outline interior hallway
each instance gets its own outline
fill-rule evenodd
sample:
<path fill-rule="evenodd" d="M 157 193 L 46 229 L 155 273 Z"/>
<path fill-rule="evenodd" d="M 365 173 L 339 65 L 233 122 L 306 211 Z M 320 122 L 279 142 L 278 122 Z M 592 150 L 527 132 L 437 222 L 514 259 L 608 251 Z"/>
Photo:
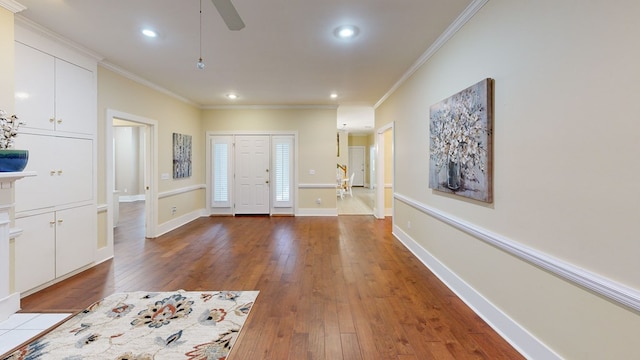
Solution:
<path fill-rule="evenodd" d="M 516 359 L 523 358 L 446 287 L 391 235 L 391 220 L 377 220 L 371 216 L 311 217 L 203 217 L 157 239 L 144 239 L 143 235 L 124 229 L 142 227 L 144 218 L 126 212 L 141 204 L 129 203 L 121 207 L 121 222 L 116 231 L 116 258 L 23 299 L 23 310 L 31 312 L 73 310 L 77 311 L 114 292 L 142 290 L 153 291 L 184 290 L 261 290 L 260 295 L 229 359 L 463 359 L 467 358 Z"/>
<path fill-rule="evenodd" d="M 373 211 L 375 204 L 375 190 L 364 187 L 352 187 L 352 191 L 353 197 L 346 193 L 343 197 L 337 196 L 337 207 L 338 215 L 373 215 L 374 211 Z"/>

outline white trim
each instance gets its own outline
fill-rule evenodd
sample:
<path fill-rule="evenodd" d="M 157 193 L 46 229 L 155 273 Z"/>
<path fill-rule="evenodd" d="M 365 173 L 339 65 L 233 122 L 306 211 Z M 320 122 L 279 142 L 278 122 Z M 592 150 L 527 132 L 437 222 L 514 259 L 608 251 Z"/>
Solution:
<path fill-rule="evenodd" d="M 494 305 L 438 260 L 398 227 L 393 225 L 393 235 L 445 284 L 451 290 L 479 316 L 518 351 L 528 359 L 563 359 L 543 343 Z"/>
<path fill-rule="evenodd" d="M 15 14 L 16 13 L 23 11 L 27 9 L 27 7 L 13 0 L 0 0 L 0 7 L 2 7 Z"/>
<path fill-rule="evenodd" d="M 307 105 L 214 105 L 202 106 L 201 109 L 212 110 L 258 110 L 291 109 L 322 109 L 333 110 L 338 108 L 338 105 L 314 105 L 311 104 Z"/>
<path fill-rule="evenodd" d="M 0 299 L 0 322 L 4 321 L 14 314 L 20 310 L 20 294 L 16 292 L 4 297 Z"/>
<path fill-rule="evenodd" d="M 454 217 L 446 213 L 396 193 L 394 198 L 463 232 L 485 242 L 536 266 L 548 271 L 568 281 L 594 292 L 620 304 L 640 312 L 640 291 L 571 264 L 534 249 L 526 246 L 477 226 Z"/>
<path fill-rule="evenodd" d="M 158 220 L 156 216 L 157 212 L 158 192 L 157 185 L 158 177 L 156 169 L 158 169 L 158 124 L 157 120 L 149 119 L 144 117 L 108 108 L 106 110 L 104 127 L 105 133 L 105 151 L 106 173 L 106 185 L 105 187 L 108 210 L 107 219 L 107 245 L 97 252 L 96 262 L 100 262 L 107 258 L 112 257 L 114 253 L 113 234 L 113 224 L 115 212 L 113 191 L 114 187 L 113 148 L 113 119 L 115 118 L 135 122 L 144 125 L 146 154 L 145 165 L 145 236 L 149 238 L 153 238 L 157 237 L 157 224 Z"/>
<path fill-rule="evenodd" d="M 450 39 L 490 0 L 474 0 L 449 26 L 436 40 L 388 91 L 374 104 L 374 110 L 378 107 L 389 97 L 412 75 L 425 63 Z"/>
<path fill-rule="evenodd" d="M 138 194 L 136 195 L 120 195 L 118 198 L 118 202 L 121 203 L 126 203 L 131 202 L 142 201 L 146 200 L 146 198 L 145 194 Z"/>
<path fill-rule="evenodd" d="M 203 189 L 207 189 L 205 184 L 196 184 L 198 185 L 194 185 L 177 189 L 172 190 L 163 192 L 158 194 L 158 198 L 161 199 L 181 194 L 199 190 Z"/>
<path fill-rule="evenodd" d="M 184 225 L 201 217 L 207 217 L 208 215 L 205 209 L 199 209 L 183 215 L 158 225 L 157 232 L 157 236 L 160 236 L 180 227 Z"/>
<path fill-rule="evenodd" d="M 337 208 L 299 208 L 296 213 L 295 216 L 301 216 L 299 217 L 308 216 L 338 216 Z"/>
<path fill-rule="evenodd" d="M 337 183 L 315 183 L 317 184 L 311 183 L 306 183 L 304 184 L 299 184 L 298 187 L 300 189 L 335 189 L 337 185 L 335 184 Z"/>
<path fill-rule="evenodd" d="M 374 216 L 378 219 L 383 219 L 387 216 L 387 212 L 384 207 L 385 197 L 385 187 L 386 185 L 384 181 L 385 175 L 385 147 L 390 145 L 392 153 L 391 160 L 392 164 L 392 182 L 391 187 L 393 190 L 393 179 L 395 175 L 395 163 L 393 138 L 395 137 L 394 132 L 395 122 L 391 122 L 377 129 L 375 138 L 376 156 L 375 162 L 376 166 L 376 177 L 375 181 L 376 185 L 376 193 L 374 211 Z M 385 134 L 388 130 L 392 132 L 392 139 L 391 144 L 385 144 Z M 390 215 L 393 216 L 393 208 Z"/>
<path fill-rule="evenodd" d="M 22 235 L 23 231 L 23 229 L 19 228 L 10 228 L 9 233 L 9 238 L 11 239 L 15 239 Z"/>
<path fill-rule="evenodd" d="M 105 58 L 103 56 L 97 53 L 56 33 L 19 14 L 14 17 L 15 24 L 37 35 L 53 41 L 58 45 L 61 45 L 91 59 L 93 65 Z M 50 54 L 57 57 L 64 58 L 58 54 Z M 15 41 L 24 42 L 16 38 Z M 92 68 L 88 70 L 95 71 Z"/>

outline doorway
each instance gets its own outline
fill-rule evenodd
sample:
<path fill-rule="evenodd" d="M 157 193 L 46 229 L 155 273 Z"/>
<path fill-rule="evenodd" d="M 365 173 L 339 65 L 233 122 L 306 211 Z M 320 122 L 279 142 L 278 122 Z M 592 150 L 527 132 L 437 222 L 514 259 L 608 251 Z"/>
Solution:
<path fill-rule="evenodd" d="M 113 119 L 113 181 L 114 185 L 113 208 L 113 226 L 116 232 L 121 230 L 120 225 L 126 225 L 128 231 L 133 231 L 144 236 L 145 200 L 145 153 L 146 133 L 145 125 L 120 119 Z M 131 218 L 139 219 L 130 223 Z M 141 229 L 129 229 L 133 226 Z"/>
<path fill-rule="evenodd" d="M 235 210 L 235 214 L 269 214 L 270 208 L 269 194 L 270 164 L 270 137 L 267 135 L 250 135 L 246 136 L 236 136 L 235 141 L 235 162 L 236 166 L 235 177 L 235 197 L 236 201 Z"/>
<path fill-rule="evenodd" d="M 375 188 L 376 198 L 375 202 L 376 206 L 374 212 L 376 218 L 383 219 L 387 216 L 393 216 L 393 200 L 394 166 L 394 156 L 393 152 L 394 146 L 394 123 L 392 122 L 378 129 L 376 133 L 376 143 L 377 151 L 375 165 L 376 163 L 376 184 Z"/>
<path fill-rule="evenodd" d="M 116 189 L 116 169 L 114 165 L 117 150 L 114 135 L 119 124 L 127 124 L 123 127 L 137 128 L 137 137 L 140 144 L 139 150 L 140 154 L 139 159 L 140 194 L 136 194 L 135 199 L 144 199 L 144 238 L 155 238 L 157 233 L 157 192 L 155 175 L 157 167 L 157 121 L 107 108 L 105 123 L 105 133 L 106 137 L 105 148 L 106 177 L 105 194 L 107 201 L 107 232 L 106 246 L 97 250 L 103 253 L 100 258 L 108 258 L 114 255 L 114 242 L 113 231 L 115 223 L 119 221 L 118 204 L 120 194 L 115 193 Z"/>
<path fill-rule="evenodd" d="M 365 146 L 349 146 L 349 161 L 348 166 L 349 172 L 348 176 L 354 173 L 353 186 L 364 186 L 365 180 Z"/>
<path fill-rule="evenodd" d="M 211 215 L 294 215 L 296 206 L 297 168 L 297 132 L 257 133 L 231 134 L 227 133 L 207 132 L 206 154 L 207 192 L 207 206 Z"/>

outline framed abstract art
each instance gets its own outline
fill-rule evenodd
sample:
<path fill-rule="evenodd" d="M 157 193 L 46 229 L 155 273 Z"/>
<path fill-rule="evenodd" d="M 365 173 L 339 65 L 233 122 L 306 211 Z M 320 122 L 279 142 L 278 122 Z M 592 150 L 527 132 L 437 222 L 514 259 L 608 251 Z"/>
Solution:
<path fill-rule="evenodd" d="M 190 177 L 192 174 L 192 136 L 177 133 L 173 133 L 173 177 L 174 179 Z"/>

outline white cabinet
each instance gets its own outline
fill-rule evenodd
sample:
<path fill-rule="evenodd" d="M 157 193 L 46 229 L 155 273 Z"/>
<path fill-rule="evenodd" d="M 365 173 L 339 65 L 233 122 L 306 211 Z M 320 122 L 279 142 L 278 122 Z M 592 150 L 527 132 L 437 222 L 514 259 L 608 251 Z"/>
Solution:
<path fill-rule="evenodd" d="M 16 227 L 23 229 L 22 235 L 15 241 L 15 283 L 16 291 L 21 292 L 30 290 L 91 263 L 93 259 L 93 253 L 96 245 L 94 240 L 95 214 L 95 208 L 91 206 L 82 206 L 68 209 L 17 218 L 15 222 Z"/>
<path fill-rule="evenodd" d="M 95 88 L 93 72 L 16 41 L 15 46 L 16 59 L 15 66 L 15 113 L 19 115 L 20 119 L 26 122 L 25 128 L 61 131 L 71 133 L 90 134 L 95 133 L 96 126 L 95 101 L 95 91 L 87 91 Z"/>
<path fill-rule="evenodd" d="M 15 242 L 15 291 L 20 292 L 28 290 L 52 280 L 55 278 L 55 216 L 52 212 L 14 220 L 15 222 L 15 227 L 22 229 L 22 234 Z"/>
<path fill-rule="evenodd" d="M 96 205 L 97 171 L 96 163 L 97 119 L 97 86 L 96 82 L 97 60 L 81 52 L 43 36 L 37 31 L 15 24 L 15 112 L 25 123 L 15 141 L 15 148 L 29 150 L 29 160 L 25 171 L 33 171 L 37 175 L 15 184 L 15 227 L 22 229 L 22 235 L 16 239 L 14 247 L 15 286 L 17 291 L 24 292 L 55 281 L 68 274 L 94 262 L 94 253 L 97 247 L 97 209 Z"/>
<path fill-rule="evenodd" d="M 94 187 L 93 144 L 93 139 L 29 134 L 20 134 L 15 140 L 16 148 L 29 149 L 29 160 L 25 171 L 35 171 L 38 176 L 28 178 L 15 185 L 16 200 L 16 212 L 20 212 L 93 200 Z"/>

